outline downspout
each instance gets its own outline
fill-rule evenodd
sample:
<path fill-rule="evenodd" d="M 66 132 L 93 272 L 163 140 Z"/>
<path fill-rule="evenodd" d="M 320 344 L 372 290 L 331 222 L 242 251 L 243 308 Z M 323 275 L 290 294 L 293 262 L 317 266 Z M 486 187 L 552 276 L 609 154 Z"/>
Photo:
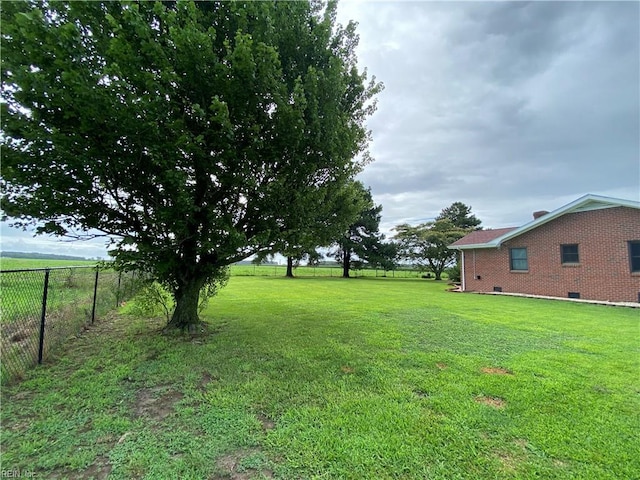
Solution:
<path fill-rule="evenodd" d="M 464 250 L 460 250 L 461 254 L 461 288 L 463 292 L 467 289 L 465 289 L 466 284 L 465 279 L 465 252 Z"/>

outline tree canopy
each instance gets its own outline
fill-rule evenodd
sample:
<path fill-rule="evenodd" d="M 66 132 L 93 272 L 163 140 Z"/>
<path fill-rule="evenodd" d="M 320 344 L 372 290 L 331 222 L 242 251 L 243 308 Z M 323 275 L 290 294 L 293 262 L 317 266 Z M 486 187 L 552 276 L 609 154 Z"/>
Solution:
<path fill-rule="evenodd" d="M 2 3 L 2 207 L 15 226 L 37 225 L 38 232 L 82 238 L 108 234 L 114 241 L 112 253 L 122 268 L 142 269 L 171 289 L 177 303 L 170 325 L 188 329 L 198 322 L 197 307 L 199 290 L 223 278 L 226 265 L 273 248 L 288 230 L 304 229 L 310 211 L 327 201 L 360 170 L 369 157 L 366 148 L 369 137 L 364 121 L 375 109 L 374 97 L 382 86 L 357 69 L 354 49 L 358 41 L 353 22 L 345 27 L 336 24 L 336 4 L 316 1 L 284 2 L 56 2 L 30 1 Z"/>
<path fill-rule="evenodd" d="M 460 202 L 455 202 L 450 206 L 443 209 L 433 222 L 428 222 L 413 226 L 406 224 L 398 225 L 393 229 L 397 232 L 393 238 L 398 244 L 399 256 L 421 269 L 432 271 L 435 275 L 436 280 L 440 280 L 443 272 L 447 267 L 455 262 L 457 257 L 457 251 L 448 249 L 448 246 L 474 229 L 480 228 L 481 221 L 471 214 L 471 208 Z"/>
<path fill-rule="evenodd" d="M 475 215 L 471 213 L 471 207 L 461 202 L 454 202 L 448 207 L 444 208 L 436 218 L 435 221 L 448 219 L 455 227 L 467 230 L 471 230 L 480 229 L 481 220 L 478 219 Z"/>
<path fill-rule="evenodd" d="M 286 277 L 293 277 L 293 268 L 298 265 L 304 259 L 317 262 L 323 256 L 318 252 L 318 248 L 327 247 L 348 229 L 350 224 L 356 220 L 360 214 L 362 200 L 362 191 L 357 182 L 350 182 L 336 189 L 323 203 L 314 205 L 303 217 L 297 218 L 295 228 L 286 228 L 280 240 L 274 245 L 272 253 L 279 253 L 287 258 L 287 266 Z M 266 251 L 263 256 L 267 255 Z"/>
<path fill-rule="evenodd" d="M 356 193 L 351 200 L 353 206 L 358 213 L 355 220 L 336 240 L 336 249 L 331 253 L 342 266 L 343 270 L 343 277 L 348 278 L 350 268 L 362 268 L 364 265 L 389 267 L 389 256 L 393 257 L 395 251 L 391 251 L 391 247 L 383 247 L 384 236 L 379 231 L 379 225 L 381 217 L 382 205 L 375 205 L 370 190 L 357 180 L 353 185 Z"/>

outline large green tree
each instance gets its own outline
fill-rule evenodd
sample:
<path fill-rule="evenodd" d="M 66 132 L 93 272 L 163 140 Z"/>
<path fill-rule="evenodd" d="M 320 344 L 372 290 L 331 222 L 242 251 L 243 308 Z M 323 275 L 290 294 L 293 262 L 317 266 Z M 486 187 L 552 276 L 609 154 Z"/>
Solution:
<path fill-rule="evenodd" d="M 197 311 L 199 291 L 223 278 L 227 265 L 257 253 L 271 250 L 287 230 L 303 226 L 306 212 L 326 199 L 336 184 L 346 184 L 363 165 L 352 160 L 360 153 L 367 160 L 365 118 L 374 111 L 373 97 L 382 87 L 357 69 L 354 50 L 358 39 L 352 22 L 344 28 L 335 23 L 336 3 L 308 2 L 59 2 L 2 2 L 2 207 L 15 226 L 37 225 L 37 232 L 85 238 L 108 234 L 114 241 L 112 252 L 121 268 L 142 269 L 171 289 L 177 303 L 169 326 L 192 329 L 199 321 Z"/>

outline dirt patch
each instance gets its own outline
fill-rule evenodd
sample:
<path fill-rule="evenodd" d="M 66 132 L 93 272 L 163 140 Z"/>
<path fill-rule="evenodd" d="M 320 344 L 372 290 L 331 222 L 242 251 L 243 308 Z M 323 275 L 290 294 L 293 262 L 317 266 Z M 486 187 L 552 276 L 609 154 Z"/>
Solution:
<path fill-rule="evenodd" d="M 342 366 L 341 369 L 342 372 L 346 374 L 351 374 L 355 372 L 355 369 L 352 367 L 346 366 Z"/>
<path fill-rule="evenodd" d="M 83 472 L 82 471 L 83 477 L 81 478 L 91 478 L 97 480 L 107 479 L 111 473 L 112 467 L 109 463 L 108 458 L 103 456 L 100 456 L 96 458 L 95 462 L 91 465 Z"/>
<path fill-rule="evenodd" d="M 493 375 L 502 375 L 513 376 L 513 372 L 507 369 L 500 367 L 485 367 L 481 369 L 482 373 Z"/>
<path fill-rule="evenodd" d="M 498 452 L 495 454 L 502 466 L 502 470 L 507 473 L 511 473 L 512 474 L 516 472 L 519 461 L 517 458 L 510 454 L 505 452 Z"/>
<path fill-rule="evenodd" d="M 498 397 L 478 396 L 474 400 L 479 403 L 498 409 L 502 409 L 506 407 L 506 401 Z"/>
<path fill-rule="evenodd" d="M 199 385 L 200 389 L 204 390 L 209 383 L 220 380 L 216 377 L 205 371 L 202 375 Z"/>
<path fill-rule="evenodd" d="M 46 477 L 51 480 L 103 480 L 108 478 L 111 472 L 112 468 L 107 457 L 99 454 L 95 459 L 94 463 L 84 470 L 80 471 L 59 470 L 57 469 L 49 473 Z M 30 478 L 32 477 L 25 476 L 25 478 Z"/>
<path fill-rule="evenodd" d="M 146 417 L 159 421 L 164 419 L 174 413 L 174 404 L 184 397 L 182 393 L 172 390 L 166 390 L 168 388 L 161 386 L 139 390 L 136 395 L 135 403 L 133 407 L 135 417 Z"/>
<path fill-rule="evenodd" d="M 526 449 L 528 446 L 528 441 L 524 439 L 515 439 L 514 442 L 516 445 L 524 449 Z"/>
<path fill-rule="evenodd" d="M 266 468 L 257 468 L 247 465 L 252 457 L 259 457 L 261 452 L 258 448 L 250 448 L 248 449 L 240 449 L 224 455 L 217 460 L 216 465 L 221 472 L 221 475 L 212 478 L 215 480 L 249 480 L 255 478 L 274 478 L 272 471 Z"/>
<path fill-rule="evenodd" d="M 443 370 L 448 368 L 448 365 L 444 363 L 440 362 L 438 362 L 437 364 L 436 362 L 436 366 L 439 370 Z"/>
<path fill-rule="evenodd" d="M 552 462 L 554 467 L 559 468 L 566 468 L 568 465 L 568 463 L 564 461 L 557 459 L 553 459 L 553 461 Z"/>
<path fill-rule="evenodd" d="M 257 419 L 258 417 L 258 419 L 262 425 L 263 430 L 266 431 L 272 430 L 275 426 L 275 422 L 266 416 L 262 414 L 258 414 Z"/>

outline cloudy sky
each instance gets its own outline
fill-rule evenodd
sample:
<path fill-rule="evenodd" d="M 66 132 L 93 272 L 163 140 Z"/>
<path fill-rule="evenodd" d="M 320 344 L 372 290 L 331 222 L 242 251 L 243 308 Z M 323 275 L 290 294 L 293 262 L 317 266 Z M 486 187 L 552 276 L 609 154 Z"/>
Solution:
<path fill-rule="evenodd" d="M 378 110 L 368 123 L 374 137 L 369 149 L 376 160 L 360 177 L 371 188 L 376 202 L 383 205 L 383 229 L 388 229 L 401 222 L 416 223 L 434 218 L 443 208 L 458 200 L 470 206 L 485 227 L 493 228 L 522 225 L 531 219 L 533 210 L 553 210 L 587 193 L 640 200 L 640 4 L 636 2 L 449 2 L 345 0 L 340 4 L 339 21 L 357 20 L 360 37 L 359 62 L 387 87 L 379 96 Z"/>
<path fill-rule="evenodd" d="M 372 189 L 376 203 L 383 205 L 382 231 L 388 232 L 395 225 L 406 222 L 414 224 L 432 219 L 445 207 L 458 200 L 468 205 L 488 229 L 521 225 L 529 221 L 534 210 L 553 210 L 587 193 L 640 200 L 640 2 L 539 2 L 447 2 L 343 0 L 339 7 L 339 22 L 354 20 L 359 24 L 360 43 L 358 53 L 360 64 L 386 86 L 378 98 L 378 110 L 368 123 L 374 138 L 369 148 L 375 160 L 359 178 Z M 104 255 L 103 241 L 73 245 L 27 235 L 2 225 L 2 250 L 42 251 L 93 256 Z"/>

